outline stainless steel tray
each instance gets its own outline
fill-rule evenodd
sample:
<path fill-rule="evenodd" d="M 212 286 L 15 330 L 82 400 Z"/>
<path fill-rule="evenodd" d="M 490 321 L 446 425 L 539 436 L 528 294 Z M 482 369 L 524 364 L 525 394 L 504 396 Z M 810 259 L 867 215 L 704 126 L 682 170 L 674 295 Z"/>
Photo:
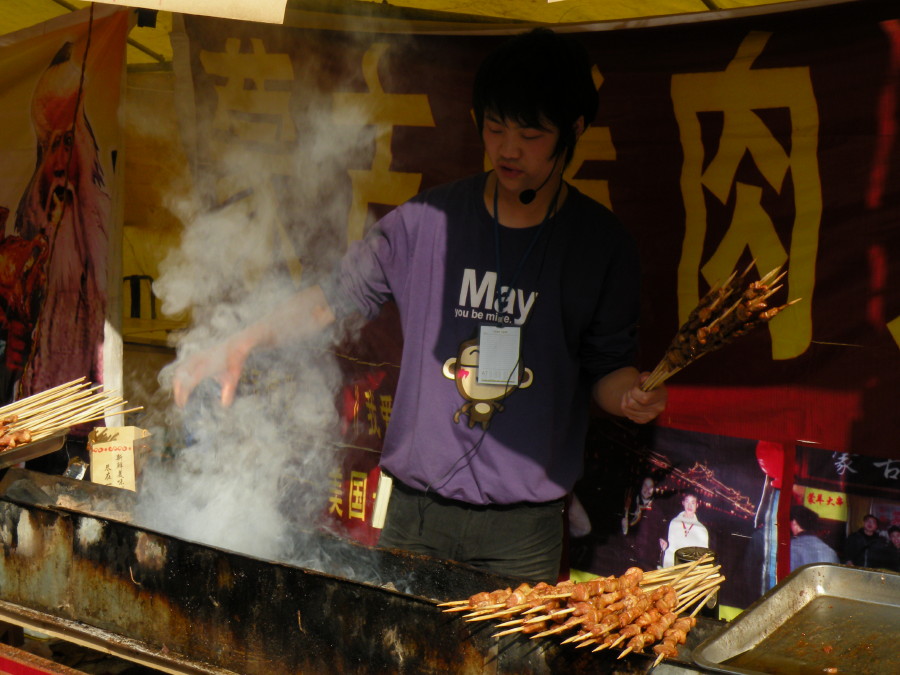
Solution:
<path fill-rule="evenodd" d="M 773 674 L 798 675 L 832 673 L 847 675 L 879 675 L 900 672 L 900 574 L 829 564 L 813 564 L 797 569 L 747 609 L 718 634 L 706 640 L 693 651 L 695 664 L 710 671 L 746 675 Z"/>
<path fill-rule="evenodd" d="M 0 469 L 7 468 L 15 465 L 56 451 L 62 448 L 67 436 L 69 429 L 64 429 L 46 438 L 11 449 L 0 452 Z"/>

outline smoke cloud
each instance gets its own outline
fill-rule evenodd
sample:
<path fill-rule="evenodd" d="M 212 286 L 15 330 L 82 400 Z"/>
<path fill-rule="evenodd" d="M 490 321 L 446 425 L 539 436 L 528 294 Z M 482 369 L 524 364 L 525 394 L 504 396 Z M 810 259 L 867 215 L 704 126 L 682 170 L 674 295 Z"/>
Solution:
<path fill-rule="evenodd" d="M 335 400 L 342 378 L 331 348 L 338 329 L 304 342 L 253 353 L 247 363 L 234 405 L 223 410 L 217 384 L 211 380 L 201 383 L 183 410 L 171 409 L 162 423 L 167 430 L 166 448 L 157 447 L 142 469 L 135 520 L 143 526 L 194 541 L 268 559 L 283 559 L 297 549 L 298 536 L 323 525 L 340 432 Z M 331 270 L 345 247 L 351 189 L 347 169 L 372 162 L 373 141 L 364 111 L 342 111 L 342 133 L 336 135 L 330 95 L 306 95 L 297 125 L 303 131 L 292 155 L 280 150 L 272 156 L 234 143 L 215 173 L 196 178 L 202 194 L 217 194 L 212 205 L 194 195 L 169 200 L 168 209 L 181 216 L 184 228 L 180 246 L 165 258 L 153 287 L 165 315 L 191 312 L 191 327 L 176 338 L 177 360 L 159 376 L 164 388 L 171 387 L 173 374 L 197 354 L 208 354 L 236 332 L 272 312 L 301 287 L 316 282 Z M 319 568 L 329 563 L 312 559 L 306 551 L 304 564 Z"/>

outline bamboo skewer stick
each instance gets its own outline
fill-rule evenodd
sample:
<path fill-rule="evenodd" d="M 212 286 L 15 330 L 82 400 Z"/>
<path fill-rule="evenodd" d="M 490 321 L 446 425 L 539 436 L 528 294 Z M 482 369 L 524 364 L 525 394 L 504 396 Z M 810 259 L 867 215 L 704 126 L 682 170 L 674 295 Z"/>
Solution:
<path fill-rule="evenodd" d="M 666 581 L 653 585 L 653 588 L 668 584 L 676 587 L 683 579 L 691 577 L 693 571 L 706 561 L 711 559 L 710 554 L 703 554 L 698 560 L 682 564 L 684 569 L 680 570 L 677 574 L 661 575 L 657 578 Z M 664 569 L 675 569 L 674 567 Z M 670 579 L 674 579 L 674 581 L 668 581 Z M 654 582 L 658 581 L 655 577 Z"/>
<path fill-rule="evenodd" d="M 14 428 L 20 428 L 39 429 L 45 426 L 50 426 L 57 421 L 71 417 L 77 417 L 86 412 L 93 414 L 97 411 L 102 410 L 104 406 L 96 402 L 81 400 L 76 400 L 47 410 L 41 414 L 26 419 L 17 421 Z M 122 399 L 110 401 L 110 407 L 122 402 Z"/>
<path fill-rule="evenodd" d="M 467 621 L 479 621 L 488 620 L 492 619 L 497 618 L 507 617 L 520 611 L 517 607 L 513 607 L 508 609 L 495 612 L 491 614 L 486 615 L 472 618 Z"/>
<path fill-rule="evenodd" d="M 499 623 L 496 627 L 505 627 L 517 625 L 524 625 L 525 621 L 524 619 L 516 619 L 508 621 Z"/>
<path fill-rule="evenodd" d="M 588 633 L 577 633 L 571 636 L 570 636 L 562 641 L 561 644 L 565 644 L 577 642 L 586 639 L 585 635 L 591 635 Z"/>
<path fill-rule="evenodd" d="M 692 605 L 697 597 L 704 592 L 708 591 L 707 595 L 704 597 L 704 601 L 716 591 L 724 578 L 725 577 L 719 577 L 721 578 L 711 580 L 707 583 L 700 586 L 682 600 L 680 602 L 675 612 L 682 612 Z"/>
<path fill-rule="evenodd" d="M 680 586 L 681 594 L 683 594 L 709 579 L 720 576 L 718 573 L 722 566 L 718 565 L 711 568 L 706 575 L 693 577 Z"/>
<path fill-rule="evenodd" d="M 536 623 L 545 620 L 552 620 L 557 617 L 577 611 L 575 607 L 568 607 L 564 609 L 555 611 L 548 614 L 532 618 L 524 622 L 527 624 Z"/>
<path fill-rule="evenodd" d="M 489 605 L 489 606 L 481 608 L 474 610 L 467 614 L 463 615 L 462 619 L 469 619 L 474 617 L 478 617 L 490 614 L 494 612 L 497 605 Z"/>
<path fill-rule="evenodd" d="M 67 433 L 74 426 L 142 410 L 142 406 L 124 409 L 127 403 L 116 391 L 103 391 L 103 385 L 94 385 L 82 378 L 60 385 L 0 408 L 0 419 L 9 419 L 4 428 L 4 442 L 16 432 L 27 431 L 30 437 L 29 444 L 59 433 Z M 27 444 L 7 445 L 1 449 L 9 449 Z"/>
<path fill-rule="evenodd" d="M 531 637 L 531 639 L 536 639 L 547 636 L 555 634 L 568 630 L 573 626 L 564 624 L 561 624 L 555 627 L 536 634 Z"/>
<path fill-rule="evenodd" d="M 660 578 L 670 578 L 678 575 L 686 568 L 693 568 L 701 564 L 712 558 L 709 554 L 705 554 L 695 561 L 691 561 L 656 570 L 651 570 L 644 573 L 643 580 L 651 579 L 654 581 Z"/>
<path fill-rule="evenodd" d="M 516 626 L 518 627 L 511 628 L 507 630 L 496 633 L 492 636 L 498 638 L 505 635 L 512 634 L 517 632 L 521 632 L 524 628 L 523 626 Z"/>
<path fill-rule="evenodd" d="M 695 609 L 691 612 L 690 617 L 696 617 L 696 616 L 708 600 L 710 598 L 711 598 L 717 590 L 717 587 L 712 589 L 704 596 L 702 600 Z"/>
<path fill-rule="evenodd" d="M 121 414 L 126 414 L 143 410 L 142 405 L 125 410 L 111 412 L 107 411 L 92 417 L 84 417 L 74 418 L 69 421 L 69 426 L 55 426 L 32 434 L 32 442 L 51 436 L 63 431 L 68 431 L 70 427 L 94 421 L 104 420 L 108 417 Z"/>
<path fill-rule="evenodd" d="M 69 427 L 89 421 L 99 419 L 104 419 L 107 415 L 105 408 L 92 407 L 67 412 L 68 414 L 43 418 L 36 424 L 23 427 L 29 429 L 34 433 L 58 429 L 64 426 Z"/>
<path fill-rule="evenodd" d="M 81 386 L 87 386 L 86 384 L 80 385 L 76 384 L 86 379 L 83 377 L 65 384 L 62 384 L 34 395 L 7 405 L 0 408 L 0 416 L 4 416 L 16 412 L 21 409 L 30 405 L 34 402 L 46 399 L 51 398 L 59 392 L 71 388 L 77 388 Z"/>
<path fill-rule="evenodd" d="M 34 413 L 27 415 L 20 415 L 13 426 L 19 427 L 56 416 L 71 411 L 76 411 L 82 408 L 89 407 L 97 404 L 98 399 L 96 395 L 91 398 L 84 398 L 92 395 L 87 391 L 83 391 L 53 401 L 35 409 Z"/>
<path fill-rule="evenodd" d="M 45 411 L 57 408 L 71 401 L 91 395 L 90 390 L 80 388 L 76 391 L 72 392 L 63 392 L 63 395 L 45 399 L 27 404 L 18 409 L 18 411 L 14 413 L 17 419 L 13 424 L 18 424 L 25 420 L 29 419 Z"/>

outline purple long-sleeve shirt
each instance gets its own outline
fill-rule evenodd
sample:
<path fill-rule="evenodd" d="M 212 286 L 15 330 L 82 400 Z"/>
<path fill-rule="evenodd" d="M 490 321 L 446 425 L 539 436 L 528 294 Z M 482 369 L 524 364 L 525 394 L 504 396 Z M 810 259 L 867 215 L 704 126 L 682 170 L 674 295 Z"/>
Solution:
<path fill-rule="evenodd" d="M 406 485 L 472 504 L 502 504 L 551 501 L 566 495 L 581 474 L 591 383 L 608 373 L 634 362 L 640 276 L 634 242 L 610 211 L 569 186 L 567 201 L 544 226 L 519 229 L 497 226 L 483 199 L 485 173 L 427 191 L 383 217 L 362 241 L 352 244 L 335 275 L 322 286 L 336 316 L 356 309 L 372 319 L 391 298 L 397 305 L 404 335 L 400 374 L 380 465 Z M 503 397 L 506 387 L 475 387 L 477 347 L 480 324 L 521 325 L 521 386 Z M 505 313 L 493 310 L 498 288 L 513 281 Z M 500 282 L 497 273 L 498 249 L 494 233 L 499 235 Z"/>

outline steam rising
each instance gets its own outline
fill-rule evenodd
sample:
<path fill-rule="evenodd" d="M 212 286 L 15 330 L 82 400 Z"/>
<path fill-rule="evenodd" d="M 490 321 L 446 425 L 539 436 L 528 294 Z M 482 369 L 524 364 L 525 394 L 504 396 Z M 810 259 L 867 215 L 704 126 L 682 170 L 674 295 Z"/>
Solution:
<path fill-rule="evenodd" d="M 335 402 L 341 375 L 329 347 L 331 334 L 313 340 L 251 354 L 233 407 L 221 408 L 218 387 L 212 379 L 201 383 L 184 410 L 172 410 L 164 424 L 169 431 L 180 430 L 165 452 L 158 448 L 143 469 L 135 519 L 145 526 L 186 539 L 268 559 L 284 559 L 296 552 L 299 534 L 323 525 L 331 486 L 330 475 L 337 459 L 338 417 Z M 212 208 L 199 207 L 193 199 L 169 203 L 169 209 L 182 215 L 184 230 L 181 247 L 164 260 L 154 289 L 166 316 L 191 311 L 191 328 L 177 339 L 178 360 L 160 375 L 164 387 L 170 386 L 175 370 L 194 354 L 209 353 L 240 329 L 274 311 L 301 286 L 312 283 L 330 270 L 344 249 L 350 190 L 347 168 L 371 163 L 372 129 L 361 115 L 343 110 L 340 130 L 337 134 L 329 96 L 317 101 L 304 100 L 303 138 L 297 144 L 296 157 L 287 157 L 282 149 L 269 155 L 232 150 L 227 158 L 225 176 L 200 178 L 217 186 L 205 192 L 226 195 Z M 306 558 L 306 565 L 321 567 L 329 563 Z"/>

